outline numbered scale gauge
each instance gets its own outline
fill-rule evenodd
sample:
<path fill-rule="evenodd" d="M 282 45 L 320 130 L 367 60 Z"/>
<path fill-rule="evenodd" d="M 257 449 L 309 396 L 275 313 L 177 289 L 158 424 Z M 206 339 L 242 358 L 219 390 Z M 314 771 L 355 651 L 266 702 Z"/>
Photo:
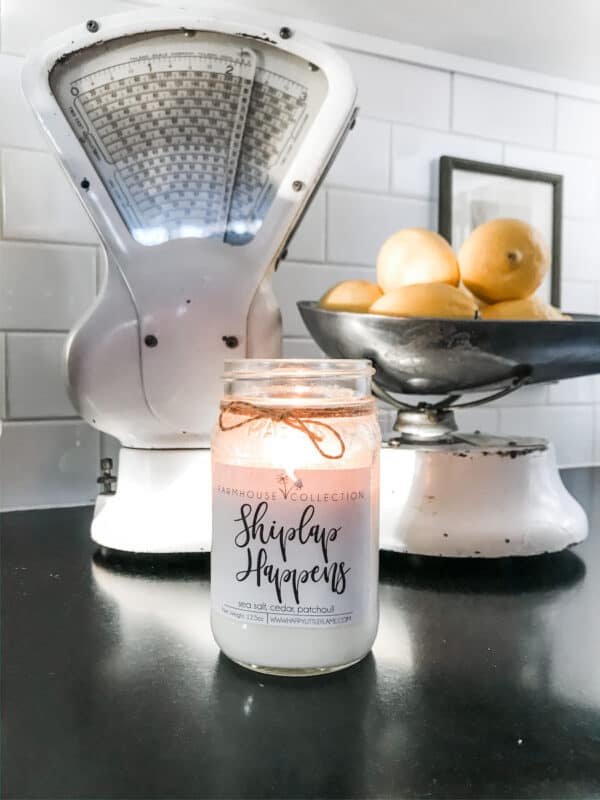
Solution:
<path fill-rule="evenodd" d="M 153 245 L 184 237 L 213 238 L 236 246 L 253 240 L 301 143 L 303 130 L 314 121 L 328 88 L 322 71 L 289 53 L 277 51 L 269 58 L 269 45 L 240 46 L 225 35 L 212 33 L 188 31 L 167 34 L 160 32 L 117 39 L 101 47 L 92 57 L 85 51 L 57 64 L 52 70 L 49 83 L 61 107 L 133 238 L 142 245 Z"/>
<path fill-rule="evenodd" d="M 87 422 L 121 442 L 116 494 L 109 463 L 104 464 L 103 486 L 92 529 L 93 538 L 104 547 L 134 552 L 187 552 L 208 549 L 210 542 L 209 438 L 218 407 L 222 366 L 225 357 L 276 357 L 280 354 L 281 320 L 271 286 L 271 275 L 354 118 L 356 90 L 349 68 L 335 52 L 276 21 L 241 13 L 234 22 L 217 11 L 202 15 L 150 9 L 85 23 L 52 39 L 29 58 L 22 77 L 25 92 L 97 230 L 106 256 L 106 269 L 97 301 L 69 336 L 66 358 L 69 391 L 76 407 Z"/>

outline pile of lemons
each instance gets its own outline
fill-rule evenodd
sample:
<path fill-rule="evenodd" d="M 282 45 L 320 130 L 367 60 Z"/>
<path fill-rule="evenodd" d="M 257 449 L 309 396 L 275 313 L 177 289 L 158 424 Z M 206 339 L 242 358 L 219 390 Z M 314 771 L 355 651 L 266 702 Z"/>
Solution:
<path fill-rule="evenodd" d="M 377 260 L 377 284 L 364 280 L 348 280 L 337 284 L 327 291 L 318 305 L 327 310 L 362 312 L 395 316 L 458 318 L 474 319 L 555 320 L 570 319 L 558 310 L 532 295 L 542 282 L 550 266 L 548 249 L 539 233 L 527 223 L 514 219 L 496 219 L 478 226 L 463 243 L 457 259 L 449 243 L 434 231 L 413 228 L 401 230 L 386 240 L 379 252 Z"/>

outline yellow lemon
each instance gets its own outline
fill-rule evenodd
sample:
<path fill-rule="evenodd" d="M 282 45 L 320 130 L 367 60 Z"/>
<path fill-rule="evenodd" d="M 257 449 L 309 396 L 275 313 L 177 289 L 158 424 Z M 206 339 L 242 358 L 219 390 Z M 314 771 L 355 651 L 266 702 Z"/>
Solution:
<path fill-rule="evenodd" d="M 483 309 L 487 304 L 480 298 L 476 296 L 471 292 L 461 283 L 459 287 L 458 287 L 470 300 L 476 304 L 479 309 Z"/>
<path fill-rule="evenodd" d="M 381 247 L 377 260 L 377 280 L 384 293 L 408 285 L 437 282 L 457 286 L 460 278 L 458 263 L 451 247 L 445 239 L 435 232 L 423 229 L 410 228 L 399 231 L 388 238 Z"/>
<path fill-rule="evenodd" d="M 367 312 L 374 301 L 382 296 L 382 291 L 377 285 L 365 280 L 346 280 L 335 285 L 326 292 L 319 301 L 319 307 L 329 310 L 360 312 Z"/>
<path fill-rule="evenodd" d="M 550 264 L 549 250 L 539 233 L 531 225 L 516 219 L 495 219 L 478 226 L 463 243 L 458 258 L 462 280 L 469 290 L 487 303 L 527 298 L 538 288 L 547 272 Z"/>
<path fill-rule="evenodd" d="M 530 297 L 524 299 L 501 302 L 486 306 L 481 313 L 483 319 L 490 320 L 566 320 L 572 319 L 568 315 L 564 315 L 559 310 L 552 306 L 535 297 Z"/>
<path fill-rule="evenodd" d="M 459 289 L 444 283 L 424 283 L 405 286 L 386 293 L 372 304 L 369 309 L 370 313 L 406 317 L 422 317 L 465 318 L 474 319 L 478 314 L 477 304 Z"/>

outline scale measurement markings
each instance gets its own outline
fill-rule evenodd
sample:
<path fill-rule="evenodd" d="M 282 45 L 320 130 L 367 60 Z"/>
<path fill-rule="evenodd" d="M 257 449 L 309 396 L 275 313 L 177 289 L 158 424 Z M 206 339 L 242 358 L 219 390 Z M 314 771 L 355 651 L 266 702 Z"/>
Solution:
<path fill-rule="evenodd" d="M 238 48 L 229 53 L 197 52 L 143 52 L 118 63 L 88 71 L 69 82 L 70 117 L 84 148 L 93 159 L 126 223 L 133 229 L 161 229 L 169 239 L 185 226 L 196 229 L 199 235 L 218 235 L 227 240 L 243 242 L 253 237 L 275 192 L 270 171 L 285 163 L 304 119 L 308 96 L 307 86 L 278 72 L 257 64 L 257 54 L 248 47 Z M 110 45 L 116 56 L 120 56 L 118 44 Z"/>

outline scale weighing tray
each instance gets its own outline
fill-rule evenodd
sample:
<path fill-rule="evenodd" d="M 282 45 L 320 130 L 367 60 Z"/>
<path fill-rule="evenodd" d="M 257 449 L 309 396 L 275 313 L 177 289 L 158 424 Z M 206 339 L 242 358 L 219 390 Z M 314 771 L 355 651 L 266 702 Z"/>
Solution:
<path fill-rule="evenodd" d="M 334 358 L 370 358 L 376 368 L 378 384 L 389 391 L 404 394 L 441 394 L 507 388 L 517 381 L 529 384 L 547 382 L 600 373 L 600 316 L 573 314 L 572 321 L 498 321 L 433 318 L 404 318 L 362 313 L 332 311 L 319 308 L 315 301 L 299 301 L 298 307 L 303 320 L 313 338 L 328 356 Z"/>

